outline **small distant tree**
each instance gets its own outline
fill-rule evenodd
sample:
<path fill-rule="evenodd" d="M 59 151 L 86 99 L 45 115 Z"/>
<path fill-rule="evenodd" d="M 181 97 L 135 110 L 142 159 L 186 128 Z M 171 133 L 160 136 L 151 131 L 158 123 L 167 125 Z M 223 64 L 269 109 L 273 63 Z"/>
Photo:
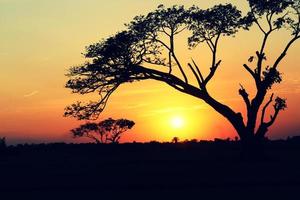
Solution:
<path fill-rule="evenodd" d="M 193 143 L 198 143 L 198 140 L 196 139 L 191 139 L 190 142 Z"/>
<path fill-rule="evenodd" d="M 75 138 L 82 137 L 87 137 L 93 140 L 97 143 L 118 143 L 123 133 L 128 130 L 132 128 L 135 124 L 133 121 L 125 119 L 119 119 L 115 120 L 111 118 L 98 122 L 96 123 L 91 123 L 89 122 L 85 124 L 81 125 L 77 128 L 71 130 L 71 132 Z"/>
<path fill-rule="evenodd" d="M 174 137 L 172 140 L 172 144 L 173 143 L 177 144 L 179 142 L 179 138 L 178 137 Z"/>

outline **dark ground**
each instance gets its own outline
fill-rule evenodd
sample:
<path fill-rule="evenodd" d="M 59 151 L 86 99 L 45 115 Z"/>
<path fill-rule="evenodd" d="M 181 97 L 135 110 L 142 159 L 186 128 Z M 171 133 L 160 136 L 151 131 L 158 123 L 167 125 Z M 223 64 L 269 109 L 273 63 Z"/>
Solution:
<path fill-rule="evenodd" d="M 98 145 L 91 144 L 75 145 L 58 144 L 22 145 L 2 149 L 0 156 L 0 199 L 125 199 L 242 199 L 300 199 L 300 142 L 296 140 L 268 142 L 264 159 L 256 161 L 245 161 L 240 158 L 240 148 L 238 143 L 230 142 L 214 142 L 167 144 L 152 143 L 144 144 Z"/>

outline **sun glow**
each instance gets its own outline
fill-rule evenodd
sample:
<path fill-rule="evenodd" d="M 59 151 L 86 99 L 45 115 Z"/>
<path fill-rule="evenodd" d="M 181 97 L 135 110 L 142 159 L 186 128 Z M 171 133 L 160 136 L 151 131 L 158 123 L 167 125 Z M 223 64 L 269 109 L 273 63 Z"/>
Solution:
<path fill-rule="evenodd" d="M 185 123 L 185 122 L 183 118 L 179 116 L 174 116 L 176 117 L 171 118 L 170 122 L 172 127 L 176 129 L 179 129 L 184 127 Z"/>

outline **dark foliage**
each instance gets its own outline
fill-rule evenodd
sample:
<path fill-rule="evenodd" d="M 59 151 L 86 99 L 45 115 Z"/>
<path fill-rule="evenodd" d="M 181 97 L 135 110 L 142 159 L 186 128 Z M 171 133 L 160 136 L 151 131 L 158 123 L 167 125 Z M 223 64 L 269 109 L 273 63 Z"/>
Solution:
<path fill-rule="evenodd" d="M 77 128 L 71 130 L 72 135 L 76 138 L 79 137 L 87 137 L 93 140 L 97 143 L 118 143 L 123 133 L 128 130 L 132 128 L 135 124 L 133 121 L 125 119 L 119 119 L 115 120 L 111 118 L 98 122 L 96 123 L 91 123 L 89 122 L 85 124 L 81 125 Z"/>
<path fill-rule="evenodd" d="M 220 5 L 215 6 L 211 9 L 203 10 L 195 6 L 189 9 L 189 16 L 190 20 L 188 23 L 188 27 L 192 32 L 192 36 L 188 39 L 189 45 L 193 47 L 200 43 L 209 41 L 215 38 L 220 37 L 221 34 L 225 36 L 229 36 L 233 35 L 238 32 L 239 28 L 243 27 L 247 27 L 247 25 L 244 21 L 244 18 L 242 18 L 241 11 L 234 6 L 230 4 Z"/>

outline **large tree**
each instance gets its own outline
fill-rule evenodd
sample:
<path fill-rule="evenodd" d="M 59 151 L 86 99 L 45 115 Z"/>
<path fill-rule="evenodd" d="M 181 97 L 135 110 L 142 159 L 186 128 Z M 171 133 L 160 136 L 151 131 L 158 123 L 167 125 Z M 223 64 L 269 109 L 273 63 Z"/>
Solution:
<path fill-rule="evenodd" d="M 300 5 L 299 0 L 248 0 L 249 6 L 249 12 L 243 16 L 241 11 L 231 4 L 217 5 L 209 9 L 202 10 L 196 6 L 186 9 L 182 6 L 175 6 L 167 8 L 161 5 L 155 10 L 146 15 L 137 16 L 127 25 L 127 29 L 97 43 L 87 47 L 85 55 L 88 61 L 82 65 L 70 68 L 69 75 L 70 79 L 65 86 L 75 93 L 85 94 L 97 92 L 100 96 L 99 101 L 86 104 L 78 102 L 67 107 L 65 111 L 65 116 L 72 116 L 81 119 L 94 119 L 103 111 L 111 94 L 123 83 L 152 79 L 166 83 L 173 88 L 181 92 L 201 99 L 223 116 L 232 124 L 244 145 L 253 147 L 254 142 L 258 141 L 265 137 L 269 128 L 275 121 L 280 111 L 286 108 L 286 100 L 279 97 L 274 98 L 274 94 L 267 95 L 274 84 L 282 82 L 282 76 L 278 69 L 290 48 L 299 38 Z M 222 37 L 234 36 L 240 29 L 249 30 L 254 26 L 258 27 L 259 32 L 257 38 L 263 37 L 254 56 L 250 56 L 248 62 L 243 65 L 245 69 L 254 80 L 256 91 L 251 97 L 242 85 L 238 92 L 244 102 L 248 112 L 243 116 L 241 112 L 233 110 L 230 106 L 224 104 L 212 96 L 207 86 L 211 82 L 221 63 L 218 54 L 218 47 Z M 176 53 L 176 49 L 175 38 L 179 35 L 185 36 L 187 31 L 190 35 L 187 40 L 190 48 L 197 48 L 206 45 L 211 53 L 211 62 L 209 73 L 205 75 L 193 59 L 186 65 L 181 62 Z M 270 38 L 274 32 L 281 29 L 289 31 L 291 36 L 284 48 L 273 64 L 267 66 L 267 59 L 266 50 Z M 269 120 L 265 117 L 268 107 L 273 104 L 274 111 Z M 190 79 L 197 80 L 195 85 Z M 188 71 L 195 77 L 188 76 Z"/>

